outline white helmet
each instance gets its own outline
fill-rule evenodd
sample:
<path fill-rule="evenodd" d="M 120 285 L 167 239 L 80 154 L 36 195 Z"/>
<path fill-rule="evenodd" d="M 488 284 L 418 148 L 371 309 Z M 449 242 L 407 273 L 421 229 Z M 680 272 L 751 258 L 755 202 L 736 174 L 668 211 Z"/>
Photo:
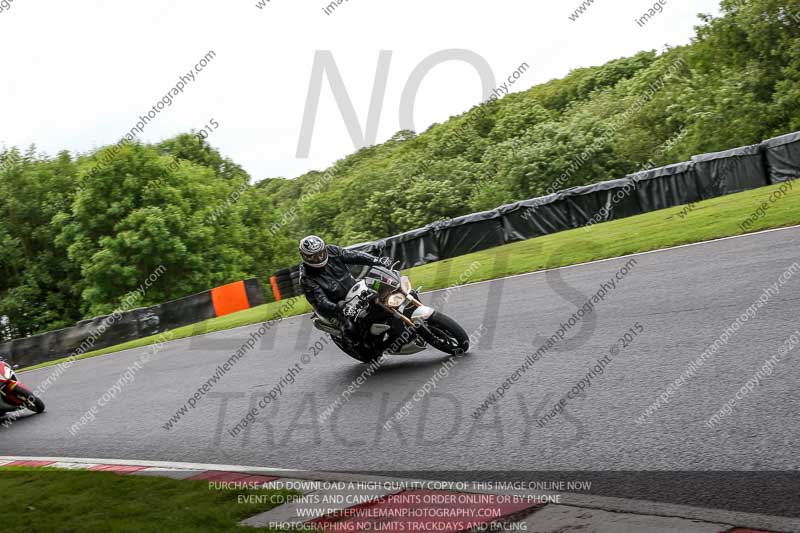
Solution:
<path fill-rule="evenodd" d="M 300 254 L 305 264 L 313 268 L 321 268 L 327 265 L 328 259 L 328 252 L 324 241 L 319 236 L 311 235 L 302 239 L 299 246 Z"/>

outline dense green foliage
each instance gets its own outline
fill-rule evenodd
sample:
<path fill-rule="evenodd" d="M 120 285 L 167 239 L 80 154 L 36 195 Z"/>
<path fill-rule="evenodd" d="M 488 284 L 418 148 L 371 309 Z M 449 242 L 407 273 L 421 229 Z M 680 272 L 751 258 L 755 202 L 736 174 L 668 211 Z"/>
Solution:
<path fill-rule="evenodd" d="M 402 130 L 386 143 L 360 150 L 323 172 L 310 172 L 295 179 L 266 179 L 253 185 L 246 172 L 189 133 L 153 146 L 129 143 L 111 157 L 103 157 L 105 149 L 78 157 L 63 153 L 53 158 L 11 150 L 0 154 L 0 317 L 8 316 L 5 335 L 28 334 L 70 324 L 80 318 L 113 310 L 161 264 L 167 269 L 136 305 L 152 304 L 254 274 L 265 280 L 275 269 L 297 262 L 293 245 L 302 234 L 315 233 L 344 245 L 388 236 L 444 218 L 462 215 L 567 187 L 620 177 L 648 163 L 663 164 L 686 160 L 693 154 L 750 144 L 800 127 L 800 0 L 722 1 L 723 17 L 703 17 L 692 44 L 659 52 L 644 52 L 600 66 L 575 70 L 567 76 L 474 108 L 420 134 Z"/>
<path fill-rule="evenodd" d="M 278 217 L 265 190 L 249 186 L 250 177 L 232 162 L 224 159 L 196 135 L 185 134 L 158 145 L 126 144 L 103 165 L 103 150 L 73 159 L 65 152 L 52 160 L 32 152 L 22 155 L 12 151 L 3 155 L 0 177 L 0 210 L 4 223 L 0 228 L 0 314 L 8 319 L 3 336 L 21 335 L 67 326 L 84 317 L 108 313 L 114 310 L 159 303 L 252 275 L 267 276 L 274 266 L 287 259 L 275 257 L 275 244 L 286 241 L 286 237 L 251 239 L 251 235 L 264 236 Z M 125 298 L 151 278 L 149 285 L 135 299 Z"/>

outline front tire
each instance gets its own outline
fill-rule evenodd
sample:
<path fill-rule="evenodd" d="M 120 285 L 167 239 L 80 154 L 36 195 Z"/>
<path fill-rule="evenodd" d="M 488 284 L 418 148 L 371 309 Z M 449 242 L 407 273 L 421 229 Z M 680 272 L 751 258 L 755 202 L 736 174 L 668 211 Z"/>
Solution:
<path fill-rule="evenodd" d="M 453 319 L 442 313 L 435 311 L 418 329 L 418 335 L 424 339 L 428 344 L 434 348 L 450 355 L 464 355 L 469 349 L 469 337 L 465 330 Z"/>
<path fill-rule="evenodd" d="M 39 414 L 45 412 L 45 405 L 43 401 L 31 391 L 19 385 L 17 385 L 14 392 L 18 398 L 22 401 L 22 405 L 35 413 Z"/>

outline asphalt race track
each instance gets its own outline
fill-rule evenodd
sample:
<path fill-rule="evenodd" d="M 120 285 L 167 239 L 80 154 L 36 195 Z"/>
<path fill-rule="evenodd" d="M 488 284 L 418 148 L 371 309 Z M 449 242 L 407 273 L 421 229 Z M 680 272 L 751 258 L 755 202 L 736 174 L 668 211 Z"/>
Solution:
<path fill-rule="evenodd" d="M 431 478 L 552 479 L 565 475 L 541 471 L 574 471 L 574 479 L 595 479 L 593 493 L 800 517 L 800 498 L 796 473 L 800 464 L 800 369 L 795 365 L 800 349 L 790 353 L 712 430 L 705 424 L 764 364 L 800 326 L 800 270 L 784 284 L 644 424 L 635 421 L 682 372 L 800 258 L 800 227 L 645 254 L 600 262 L 510 278 L 427 295 L 426 301 L 446 299 L 445 312 L 459 320 L 469 332 L 485 331 L 476 347 L 443 375 L 444 355 L 430 351 L 392 359 L 365 381 L 335 415 L 320 423 L 317 418 L 366 369 L 328 344 L 316 358 L 310 346 L 323 338 L 304 316 L 287 319 L 271 329 L 245 357 L 219 379 L 169 430 L 164 425 L 249 337 L 259 325 L 168 343 L 122 383 L 120 378 L 150 347 L 77 362 L 44 394 L 48 410 L 43 416 L 27 416 L 0 430 L 0 454 L 11 455 L 167 460 L 309 469 L 405 473 Z M 629 272 L 556 345 L 539 360 L 477 421 L 470 414 L 531 354 L 627 263 Z M 540 427 L 537 422 L 614 347 L 616 354 L 580 397 L 568 400 L 565 411 Z M 282 395 L 235 437 L 228 432 L 283 379 Z M 416 402 L 395 427 L 385 431 L 382 424 L 439 371 L 435 391 Z M 69 429 L 118 382 L 116 397 L 96 409 L 96 420 L 80 427 L 73 436 Z M 32 389 L 54 371 L 48 368 L 21 374 L 22 381 Z M 618 340 L 633 327 L 637 334 L 626 348 Z M 284 377 L 295 364 L 299 370 L 292 384 Z"/>

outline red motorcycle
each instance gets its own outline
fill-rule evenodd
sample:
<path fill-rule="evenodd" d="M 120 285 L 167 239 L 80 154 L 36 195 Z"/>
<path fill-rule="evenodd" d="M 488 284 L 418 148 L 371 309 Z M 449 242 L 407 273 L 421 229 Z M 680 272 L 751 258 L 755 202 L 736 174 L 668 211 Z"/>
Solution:
<path fill-rule="evenodd" d="M 44 412 L 45 408 L 45 403 L 31 391 L 22 385 L 18 380 L 13 368 L 4 360 L 0 359 L 0 416 L 26 408 L 38 414 Z"/>

